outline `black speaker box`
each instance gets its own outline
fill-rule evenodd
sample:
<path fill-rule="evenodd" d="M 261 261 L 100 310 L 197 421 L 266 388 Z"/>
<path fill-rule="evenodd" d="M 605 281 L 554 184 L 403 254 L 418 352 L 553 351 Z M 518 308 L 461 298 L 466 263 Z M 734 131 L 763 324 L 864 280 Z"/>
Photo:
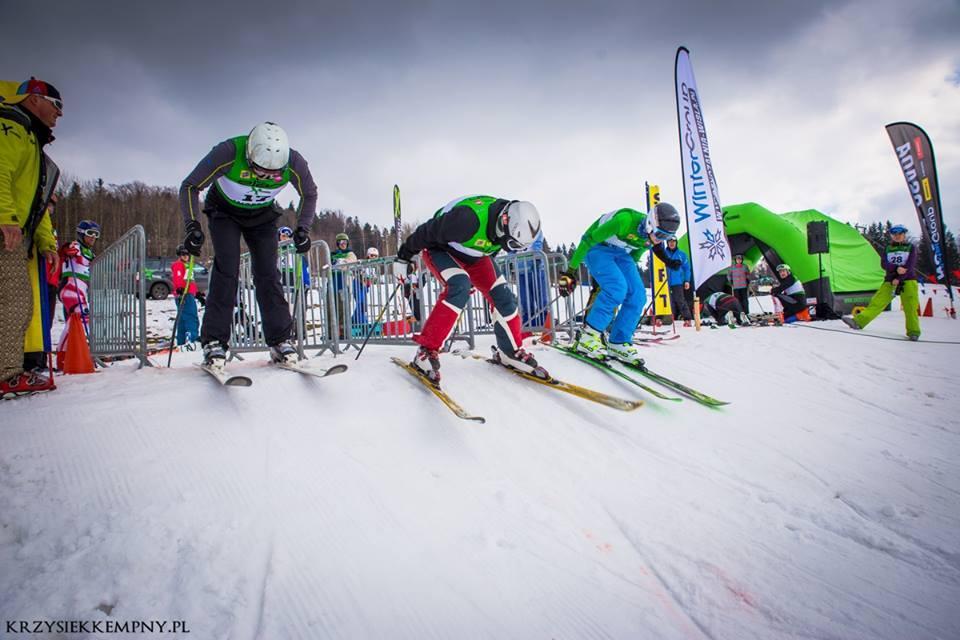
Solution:
<path fill-rule="evenodd" d="M 828 229 L 828 225 L 826 221 L 811 221 L 807 225 L 808 254 L 812 255 L 825 253 L 829 253 Z"/>

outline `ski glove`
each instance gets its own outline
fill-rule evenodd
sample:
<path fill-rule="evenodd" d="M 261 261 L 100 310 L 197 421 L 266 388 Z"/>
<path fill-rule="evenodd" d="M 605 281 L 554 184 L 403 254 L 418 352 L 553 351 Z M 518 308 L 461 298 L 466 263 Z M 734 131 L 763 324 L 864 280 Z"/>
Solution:
<path fill-rule="evenodd" d="M 183 244 L 189 253 L 196 257 L 200 257 L 201 250 L 205 240 L 205 236 L 199 222 L 195 220 L 192 220 L 186 224 L 186 234 L 184 238 Z"/>
<path fill-rule="evenodd" d="M 393 274 L 397 280 L 401 282 L 405 280 L 409 271 L 410 261 L 402 259 L 398 257 L 394 261 L 392 266 Z"/>
<path fill-rule="evenodd" d="M 560 274 L 557 283 L 559 289 L 559 293 L 562 297 L 566 297 L 575 291 L 577 283 L 577 278 L 575 272 L 571 270 L 568 270 Z"/>
<path fill-rule="evenodd" d="M 293 242 L 298 254 L 306 253 L 311 248 L 311 241 L 308 230 L 302 226 L 298 226 L 293 235 Z"/>
<path fill-rule="evenodd" d="M 204 292 L 200 291 L 199 290 L 195 296 L 196 300 L 200 303 L 201 306 L 205 306 L 206 302 L 206 296 Z"/>

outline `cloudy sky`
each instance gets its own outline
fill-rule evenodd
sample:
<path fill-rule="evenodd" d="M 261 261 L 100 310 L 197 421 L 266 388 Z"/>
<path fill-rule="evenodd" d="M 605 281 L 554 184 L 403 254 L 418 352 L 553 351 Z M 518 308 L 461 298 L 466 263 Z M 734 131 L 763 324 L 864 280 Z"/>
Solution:
<path fill-rule="evenodd" d="M 672 66 L 678 45 L 688 46 L 699 86 L 722 205 L 755 201 L 776 212 L 815 208 L 844 221 L 902 220 L 917 235 L 919 226 L 884 124 L 905 119 L 923 126 L 934 142 L 947 225 L 960 230 L 960 3 L 956 0 L 785 2 L 674 0 L 667 2 L 382 1 L 378 2 L 145 2 L 88 0 L 81 2 L 5 3 L 4 55 L 0 59 L 0 79 L 21 80 L 33 74 L 58 86 L 66 104 L 51 153 L 66 172 L 75 177 L 176 186 L 213 144 L 269 119 L 282 125 L 309 162 L 320 190 L 320 206 L 390 225 L 392 184 L 402 187 L 404 220 L 422 220 L 455 196 L 479 193 L 530 200 L 540 208 L 549 241 L 572 242 L 600 213 L 623 206 L 644 207 L 644 181 L 661 184 L 664 201 L 683 202 Z"/>

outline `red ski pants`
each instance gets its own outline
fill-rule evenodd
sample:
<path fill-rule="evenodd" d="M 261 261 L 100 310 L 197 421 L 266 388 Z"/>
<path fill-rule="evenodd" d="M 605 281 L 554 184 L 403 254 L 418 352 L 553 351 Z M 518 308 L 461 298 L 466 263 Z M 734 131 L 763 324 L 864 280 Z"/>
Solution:
<path fill-rule="evenodd" d="M 490 257 L 483 257 L 469 265 L 458 260 L 444 250 L 425 250 L 422 254 L 423 260 L 430 271 L 444 286 L 437 303 L 424 324 L 422 332 L 413 339 L 428 349 L 438 350 L 451 335 L 462 312 L 468 303 L 472 287 L 480 291 L 493 309 L 494 330 L 499 348 L 510 355 L 522 344 L 521 325 L 516 298 Z"/>

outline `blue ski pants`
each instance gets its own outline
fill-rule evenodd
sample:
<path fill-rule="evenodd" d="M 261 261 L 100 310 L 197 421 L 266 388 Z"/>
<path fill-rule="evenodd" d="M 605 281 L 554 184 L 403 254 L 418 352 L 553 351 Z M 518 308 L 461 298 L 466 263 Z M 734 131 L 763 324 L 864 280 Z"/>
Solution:
<path fill-rule="evenodd" d="M 599 244 L 590 249 L 586 256 L 586 262 L 593 277 L 600 285 L 600 291 L 586 319 L 586 323 L 601 333 L 613 322 L 609 337 L 611 343 L 630 343 L 646 302 L 646 292 L 636 263 L 630 255 L 621 249 L 607 245 Z"/>
<path fill-rule="evenodd" d="M 182 300 L 182 308 L 177 328 L 176 345 L 182 345 L 188 342 L 199 340 L 199 321 L 197 305 L 195 297 L 190 294 L 185 294 L 186 297 Z"/>

